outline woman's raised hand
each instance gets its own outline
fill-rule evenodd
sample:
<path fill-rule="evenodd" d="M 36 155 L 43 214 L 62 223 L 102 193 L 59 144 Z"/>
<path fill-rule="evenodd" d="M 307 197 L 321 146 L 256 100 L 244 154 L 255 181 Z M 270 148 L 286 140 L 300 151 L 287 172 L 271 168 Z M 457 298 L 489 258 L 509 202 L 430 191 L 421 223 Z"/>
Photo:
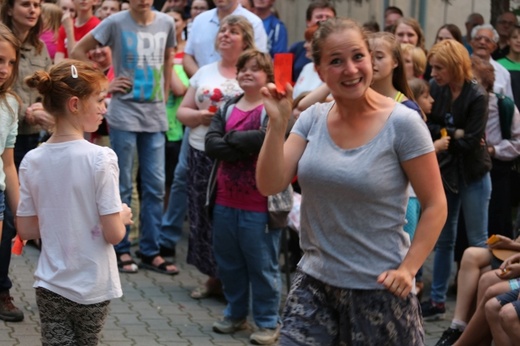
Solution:
<path fill-rule="evenodd" d="M 293 89 L 291 85 L 287 84 L 284 92 L 279 92 L 274 83 L 269 83 L 261 89 L 265 109 L 269 117 L 269 121 L 271 125 L 282 124 L 287 124 L 291 116 L 292 110 L 292 95 Z"/>

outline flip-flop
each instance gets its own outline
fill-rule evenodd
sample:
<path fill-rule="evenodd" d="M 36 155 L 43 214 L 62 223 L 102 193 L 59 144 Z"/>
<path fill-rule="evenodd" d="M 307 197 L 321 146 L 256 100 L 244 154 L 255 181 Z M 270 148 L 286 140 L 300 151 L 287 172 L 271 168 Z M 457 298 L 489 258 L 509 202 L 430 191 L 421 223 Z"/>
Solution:
<path fill-rule="evenodd" d="M 138 267 L 135 261 L 132 259 L 124 261 L 121 260 L 121 256 L 125 254 L 130 255 L 129 251 L 124 253 L 116 253 L 118 269 L 120 273 L 123 273 L 134 274 L 138 272 Z M 127 266 L 131 266 L 130 269 L 125 269 L 124 267 Z"/>
<path fill-rule="evenodd" d="M 169 275 L 175 275 L 179 274 L 179 270 L 174 266 L 176 268 L 173 270 L 167 270 L 168 266 L 175 265 L 169 261 L 165 261 L 158 266 L 153 265 L 153 260 L 160 255 L 154 256 L 145 256 L 141 254 L 141 261 L 139 265 L 140 268 L 144 268 L 145 269 L 154 271 L 162 274 Z"/>

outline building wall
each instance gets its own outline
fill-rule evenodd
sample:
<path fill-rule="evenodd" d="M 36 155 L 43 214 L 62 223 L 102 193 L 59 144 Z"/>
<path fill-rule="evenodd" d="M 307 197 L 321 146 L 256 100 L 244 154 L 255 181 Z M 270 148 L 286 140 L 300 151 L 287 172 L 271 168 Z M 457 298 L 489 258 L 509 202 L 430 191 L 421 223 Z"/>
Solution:
<path fill-rule="evenodd" d="M 351 17 L 362 23 L 372 20 L 377 21 L 382 29 L 383 23 L 384 8 L 389 5 L 397 6 L 403 10 L 405 16 L 410 16 L 423 20 L 421 24 L 425 32 L 427 48 L 431 47 L 435 39 L 435 35 L 439 27 L 447 23 L 456 24 L 461 30 L 464 36 L 466 31 L 464 23 L 471 12 L 480 12 L 484 17 L 485 21 L 489 23 L 490 13 L 490 0 L 452 0 L 448 3 L 443 0 L 364 0 L 360 3 L 353 0 L 332 0 L 339 16 Z M 303 40 L 303 35 L 306 27 L 305 12 L 310 0 L 278 0 L 275 4 L 281 18 L 287 26 L 290 43 Z"/>

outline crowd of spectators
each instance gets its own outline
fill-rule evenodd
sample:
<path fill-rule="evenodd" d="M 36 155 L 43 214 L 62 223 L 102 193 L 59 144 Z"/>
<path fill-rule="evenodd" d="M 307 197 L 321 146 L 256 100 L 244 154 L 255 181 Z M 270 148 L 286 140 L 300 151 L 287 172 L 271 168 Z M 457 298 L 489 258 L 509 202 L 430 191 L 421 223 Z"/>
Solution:
<path fill-rule="evenodd" d="M 15 174 L 27 153 L 46 142 L 60 127 L 38 87 L 29 88 L 24 78 L 79 59 L 106 76 L 106 113 L 100 127 L 84 135 L 86 141 L 110 147 L 117 157 L 118 202 L 132 206 L 135 222 L 125 222 L 125 233 L 109 250 L 121 275 L 148 269 L 166 275 L 178 275 L 176 252 L 186 218 L 189 225 L 187 261 L 209 278 L 189 294 L 194 300 L 223 296 L 228 303 L 222 317 L 212 325 L 216 333 L 232 333 L 244 327 L 250 302 L 256 329 L 250 337 L 252 343 L 289 345 L 326 344 L 402 344 L 403 337 L 411 345 L 423 344 L 422 322 L 444 318 L 453 263 L 457 263 L 457 305 L 453 321 L 436 345 L 519 344 L 520 306 L 520 250 L 516 212 L 520 199 L 520 27 L 515 12 L 502 12 L 494 23 L 485 23 L 481 13 L 469 13 L 464 30 L 449 22 L 438 28 L 433 46 L 427 47 L 422 25 L 393 5 L 385 9 L 383 31 L 373 21 L 361 25 L 340 15 L 331 1 L 311 0 L 306 11 L 304 39 L 289 46 L 287 29 L 275 10 L 275 0 L 56 0 L 5 0 L 0 7 L 0 46 L 14 36 L 20 43 L 0 52 L 0 109 L 19 118 L 16 132 L 10 132 L 2 157 L 4 174 L 0 174 L 0 209 L 4 209 L 0 245 L 0 319 L 15 322 L 25 319 L 10 293 L 11 241 L 17 236 L 18 181 Z M 280 282 L 278 259 L 283 225 L 273 226 L 275 201 L 287 194 L 302 194 L 301 228 L 290 230 L 290 255 L 282 270 L 297 271 L 282 316 L 278 314 Z M 274 84 L 273 58 L 279 54 L 292 54 L 292 84 Z M 431 293 L 425 300 L 421 265 L 434 250 Z M 33 231 L 28 240 L 47 251 Z M 17 56 L 6 61 L 12 47 Z M 371 314 L 379 314 L 381 320 L 370 319 Z"/>

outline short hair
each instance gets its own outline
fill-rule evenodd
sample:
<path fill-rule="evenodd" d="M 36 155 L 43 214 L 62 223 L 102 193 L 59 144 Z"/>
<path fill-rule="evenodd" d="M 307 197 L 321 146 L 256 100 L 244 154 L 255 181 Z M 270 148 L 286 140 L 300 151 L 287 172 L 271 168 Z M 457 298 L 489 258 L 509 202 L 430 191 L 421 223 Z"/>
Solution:
<path fill-rule="evenodd" d="M 482 19 L 483 22 L 483 16 L 479 13 L 472 13 L 467 17 L 466 24 L 474 24 L 476 18 L 481 19 Z"/>
<path fill-rule="evenodd" d="M 267 83 L 274 83 L 274 72 L 273 67 L 272 60 L 271 56 L 267 53 L 260 52 L 259 50 L 254 49 L 250 49 L 243 52 L 238 59 L 236 66 L 237 68 L 237 73 L 244 68 L 248 61 L 255 59 L 257 63 L 259 68 L 266 73 L 267 77 Z"/>
<path fill-rule="evenodd" d="M 389 6 L 385 9 L 384 14 L 385 18 L 388 14 L 399 14 L 400 16 L 404 16 L 403 12 L 399 7 L 393 6 Z"/>
<path fill-rule="evenodd" d="M 408 80 L 408 84 L 413 95 L 416 100 L 425 92 L 430 90 L 430 86 L 428 82 L 426 80 L 419 78 L 414 77 Z"/>
<path fill-rule="evenodd" d="M 417 34 L 418 38 L 417 46 L 421 48 L 426 51 L 425 46 L 425 37 L 422 29 L 419 23 L 416 19 L 409 17 L 400 17 L 396 22 L 393 28 L 393 32 L 391 33 L 395 34 L 398 26 L 401 24 L 404 24 L 411 27 L 414 31 Z"/>
<path fill-rule="evenodd" d="M 37 89 L 43 98 L 42 103 L 45 110 L 55 117 L 64 116 L 66 112 L 67 101 L 72 97 L 77 97 L 81 100 L 85 100 L 92 95 L 101 92 L 101 86 L 108 81 L 107 78 L 102 71 L 94 67 L 91 63 L 70 59 L 66 59 L 55 65 L 47 72 L 43 70 L 36 71 L 32 75 L 25 78 L 25 82 L 28 87 Z"/>
<path fill-rule="evenodd" d="M 30 29 L 28 34 L 24 42 L 21 43 L 26 42 L 32 46 L 36 49 L 36 53 L 39 55 L 44 47 L 44 43 L 39 38 L 40 34 L 42 30 L 42 19 L 41 15 L 40 15 L 35 25 Z M 12 32 L 14 27 L 12 17 L 9 12 L 14 6 L 15 0 L 4 0 L 0 6 L 0 21 L 8 27 Z M 41 4 L 44 0 L 40 0 Z"/>
<path fill-rule="evenodd" d="M 419 77 L 423 75 L 425 71 L 427 63 L 426 56 L 425 52 L 421 48 L 408 43 L 401 43 L 401 49 L 403 54 L 410 54 L 412 58 L 413 68 L 415 77 Z"/>
<path fill-rule="evenodd" d="M 454 40 L 444 40 L 437 43 L 430 49 L 427 58 L 431 64 L 431 59 L 434 57 L 445 67 L 457 82 L 470 81 L 473 79 L 473 74 L 471 68 L 471 61 L 467 49 L 460 43 Z"/>
<path fill-rule="evenodd" d="M 333 4 L 331 3 L 327 0 L 313 0 L 309 5 L 307 8 L 306 13 L 306 20 L 309 21 L 312 19 L 312 15 L 315 9 L 330 9 L 334 14 L 335 17 L 337 15 L 336 10 Z"/>
<path fill-rule="evenodd" d="M 435 37 L 435 39 L 436 41 L 440 31 L 440 30 L 445 29 L 450 32 L 454 39 L 459 42 L 462 43 L 462 34 L 459 27 L 457 25 L 453 24 L 443 24 L 438 30 Z"/>
<path fill-rule="evenodd" d="M 374 48 L 375 41 L 380 40 L 387 44 L 390 50 L 393 59 L 397 65 L 393 70 L 392 75 L 392 84 L 394 88 L 401 92 L 409 99 L 414 100 L 413 95 L 410 90 L 408 85 L 402 57 L 402 52 L 400 47 L 400 43 L 396 39 L 395 35 L 387 32 L 377 32 L 369 35 L 369 41 L 372 52 Z"/>
<path fill-rule="evenodd" d="M 491 24 L 481 24 L 483 25 L 478 25 L 473 28 L 471 32 L 471 39 L 474 39 L 476 36 L 478 31 L 481 30 L 488 30 L 492 31 L 493 37 L 493 41 L 496 43 L 498 43 L 499 39 L 499 34 Z"/>
<path fill-rule="evenodd" d="M 499 20 L 500 21 L 504 16 L 504 15 L 508 14 L 512 15 L 515 19 L 515 24 L 519 22 L 518 21 L 517 17 L 515 13 L 510 11 L 506 11 L 502 13 L 497 17 L 497 25 Z"/>
<path fill-rule="evenodd" d="M 314 34 L 311 45 L 312 49 L 312 57 L 315 64 L 317 66 L 321 63 L 322 48 L 323 42 L 332 34 L 346 30 L 354 30 L 359 32 L 368 50 L 369 50 L 369 46 L 368 39 L 366 33 L 358 23 L 353 20 L 345 18 L 335 17 L 320 23 L 318 30 Z"/>
<path fill-rule="evenodd" d="M 380 27 L 379 24 L 375 21 L 371 21 L 363 23 L 363 29 L 369 32 L 378 32 L 380 31 Z"/>
<path fill-rule="evenodd" d="M 477 56 L 473 55 L 470 59 L 471 59 L 471 64 L 473 73 L 487 92 L 492 92 L 495 81 L 495 72 L 494 68 L 489 61 L 484 60 Z"/>
<path fill-rule="evenodd" d="M 252 25 L 244 16 L 238 15 L 229 15 L 220 21 L 220 29 L 225 25 L 233 26 L 237 26 L 242 32 L 243 39 L 244 45 L 244 50 L 251 49 L 256 49 L 254 38 L 254 33 Z M 215 47 L 218 52 L 218 38 L 215 41 Z"/>

